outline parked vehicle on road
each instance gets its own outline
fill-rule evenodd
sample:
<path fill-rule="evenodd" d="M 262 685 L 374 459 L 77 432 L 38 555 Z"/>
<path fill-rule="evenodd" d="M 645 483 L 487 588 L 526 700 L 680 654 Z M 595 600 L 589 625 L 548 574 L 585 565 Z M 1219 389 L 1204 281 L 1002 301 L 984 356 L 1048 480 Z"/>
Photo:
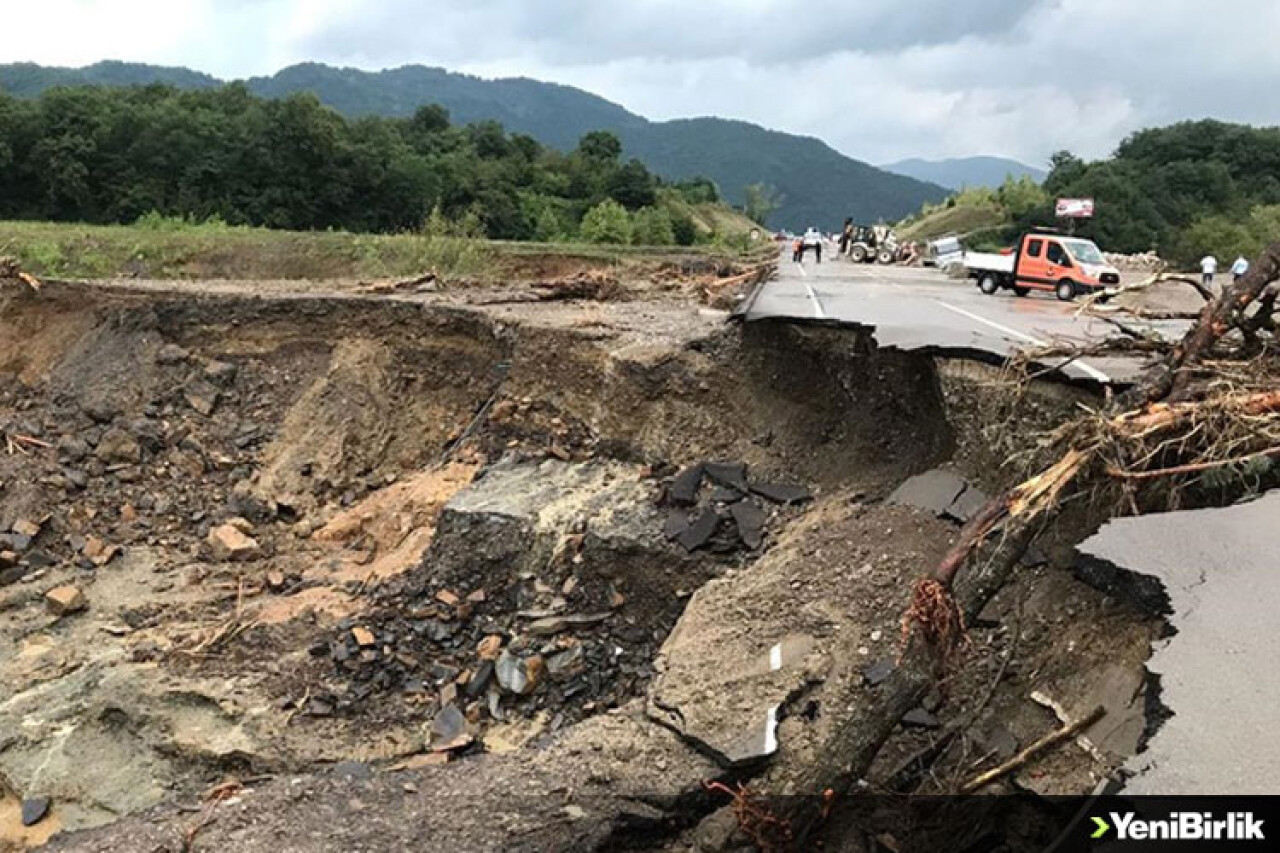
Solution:
<path fill-rule="evenodd" d="M 855 226 L 849 248 L 849 259 L 856 263 L 875 262 L 883 264 L 895 263 L 900 257 L 901 249 L 895 233 L 888 227 L 883 225 L 871 226 Z"/>
<path fill-rule="evenodd" d="M 976 282 L 984 294 L 993 295 L 1002 289 L 1009 289 L 1019 296 L 1026 296 L 1032 289 L 1054 292 L 1060 300 L 1070 301 L 1078 295 L 1117 289 L 1120 282 L 1119 272 L 1107 263 L 1098 248 L 1092 241 L 1045 230 L 1036 230 L 1023 235 L 1013 249 L 1007 253 L 965 252 L 963 261 L 968 277 Z"/>
<path fill-rule="evenodd" d="M 926 266 L 932 266 L 945 271 L 953 264 L 959 264 L 963 262 L 964 250 L 959 238 L 953 233 L 927 242 L 922 262 Z"/>

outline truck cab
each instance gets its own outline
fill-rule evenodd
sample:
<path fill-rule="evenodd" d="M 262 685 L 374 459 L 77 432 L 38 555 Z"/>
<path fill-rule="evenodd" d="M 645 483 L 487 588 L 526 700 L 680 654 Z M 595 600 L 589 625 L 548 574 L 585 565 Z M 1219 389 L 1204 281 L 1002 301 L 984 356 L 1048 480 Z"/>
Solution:
<path fill-rule="evenodd" d="M 1010 256 L 966 255 L 965 264 L 983 292 L 991 295 L 1002 289 L 1010 289 L 1021 297 L 1033 289 L 1054 292 L 1060 300 L 1069 301 L 1078 295 L 1118 288 L 1120 281 L 1119 272 L 1107 263 L 1098 248 L 1092 241 L 1049 231 L 1033 231 L 1022 236 Z"/>

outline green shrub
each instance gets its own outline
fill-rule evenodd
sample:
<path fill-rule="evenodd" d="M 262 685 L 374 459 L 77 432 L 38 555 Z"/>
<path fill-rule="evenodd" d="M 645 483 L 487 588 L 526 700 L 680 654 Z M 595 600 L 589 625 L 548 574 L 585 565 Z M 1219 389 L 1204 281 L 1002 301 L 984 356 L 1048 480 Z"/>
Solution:
<path fill-rule="evenodd" d="M 632 228 L 630 218 L 626 210 L 622 205 L 611 199 L 606 199 L 587 212 L 583 219 L 580 230 L 582 239 L 591 243 L 614 244 L 626 244 L 630 242 Z"/>
<path fill-rule="evenodd" d="M 634 216 L 631 241 L 635 245 L 663 246 L 676 243 L 673 221 L 665 208 L 657 207 L 646 207 L 637 211 Z"/>

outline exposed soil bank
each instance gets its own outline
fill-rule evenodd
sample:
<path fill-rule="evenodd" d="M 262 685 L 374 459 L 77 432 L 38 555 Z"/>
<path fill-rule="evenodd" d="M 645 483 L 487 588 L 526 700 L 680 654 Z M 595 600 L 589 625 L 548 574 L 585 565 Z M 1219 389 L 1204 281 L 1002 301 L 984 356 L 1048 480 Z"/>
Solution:
<path fill-rule="evenodd" d="M 701 783 L 752 775 L 765 789 L 785 791 L 797 768 L 829 738 L 840 713 L 876 689 L 868 669 L 893 657 L 908 584 L 946 548 L 955 527 L 920 510 L 880 502 L 903 480 L 944 462 L 993 489 L 1012 454 L 976 432 L 1000 397 L 990 375 L 874 347 L 859 334 L 767 323 L 725 327 L 722 316 L 675 302 L 451 304 L 433 296 L 378 299 L 306 292 L 257 299 L 234 287 L 209 292 L 52 285 L 39 295 L 0 294 L 0 374 L 0 425 L 18 448 L 0 457 L 0 534 L 16 537 L 0 594 L 0 752 L 1 819 L 16 797 L 52 796 L 51 827 L 105 828 L 63 837 L 54 849 L 181 849 L 205 791 L 233 777 L 251 789 L 216 807 L 196 850 L 401 850 L 429 836 L 454 849 L 600 849 L 704 844 L 694 825 L 718 804 Z M 1061 751 L 1014 781 L 1028 790 L 1082 791 L 1132 753 L 1126 686 L 1146 655 L 1153 623 L 1071 578 L 1066 553 L 1023 575 L 971 629 L 973 648 L 955 682 L 889 744 L 871 784 L 889 786 L 900 764 L 953 724 L 975 719 L 913 786 L 934 791 L 1055 724 L 1032 691 L 1065 704 L 1115 684 L 1107 730 L 1090 732 L 1096 749 Z M 677 468 L 705 460 L 744 461 L 753 477 L 803 486 L 816 497 L 804 508 L 764 502 L 764 544 L 688 552 L 667 536 L 664 491 Z M 1034 432 L 1074 401 L 1040 386 L 1009 412 Z M 707 485 L 700 501 L 727 530 L 729 497 Z M 72 584 L 87 606 L 62 614 L 44 598 Z M 1 827 L 9 844 L 37 841 Z"/>

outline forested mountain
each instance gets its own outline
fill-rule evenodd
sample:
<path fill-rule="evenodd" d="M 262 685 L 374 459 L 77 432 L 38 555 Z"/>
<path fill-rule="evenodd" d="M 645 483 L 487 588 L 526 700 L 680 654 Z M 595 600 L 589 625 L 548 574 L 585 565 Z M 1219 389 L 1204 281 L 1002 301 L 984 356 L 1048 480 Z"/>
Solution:
<path fill-rule="evenodd" d="M 1037 182 L 1043 181 L 1047 174 L 1046 170 L 1030 166 L 1012 159 L 987 156 L 974 156 L 939 160 L 909 159 L 881 166 L 883 170 L 939 185 L 956 191 L 966 187 L 985 187 L 994 189 L 1000 186 L 1010 177 L 1017 179 L 1028 177 Z"/>
<path fill-rule="evenodd" d="M 626 157 L 638 157 L 661 176 L 674 179 L 704 174 L 714 180 L 727 200 L 742 205 L 747 185 L 768 184 L 778 205 L 769 222 L 779 227 L 800 228 L 813 223 L 833 229 L 845 215 L 861 221 L 894 220 L 947 195 L 941 187 L 883 171 L 843 155 L 815 139 L 774 132 L 747 123 L 707 118 L 654 123 L 602 98 L 574 88 L 525 79 L 487 80 L 416 65 L 374 73 L 305 63 L 287 68 L 272 76 L 246 80 L 249 91 L 271 98 L 307 90 L 347 116 L 411 116 L 420 105 L 436 103 L 446 107 L 456 123 L 496 120 L 509 130 L 525 134 L 562 151 L 571 150 L 583 134 L 595 130 L 611 130 L 622 140 Z M 28 98 L 50 86 L 84 82 L 105 84 L 165 82 L 184 88 L 204 88 L 216 83 L 213 78 L 185 70 L 119 63 L 102 63 L 79 70 L 44 68 L 28 65 L 0 66 L 0 89 Z"/>
<path fill-rule="evenodd" d="M 430 227 L 504 239 L 577 239 L 611 243 L 690 244 L 700 237 L 690 209 L 717 201 L 710 182 L 663 183 L 638 159 L 625 159 L 617 136 L 601 131 L 589 133 L 567 154 L 543 146 L 529 135 L 508 133 L 495 121 L 455 127 L 440 106 L 421 107 L 410 118 L 346 118 L 307 93 L 269 100 L 252 95 L 242 83 L 188 92 L 167 86 L 54 88 L 31 100 L 0 95 L 0 218 L 117 223 L 154 215 L 302 230 L 398 231 Z"/>

